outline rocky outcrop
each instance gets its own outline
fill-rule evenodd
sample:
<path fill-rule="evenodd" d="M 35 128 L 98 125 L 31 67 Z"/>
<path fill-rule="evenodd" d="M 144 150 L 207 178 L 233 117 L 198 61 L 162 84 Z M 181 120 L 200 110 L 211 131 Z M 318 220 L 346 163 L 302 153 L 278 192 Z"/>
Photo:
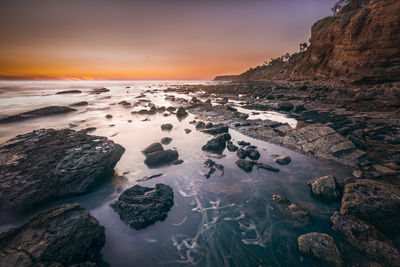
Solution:
<path fill-rule="evenodd" d="M 341 214 L 352 215 L 368 222 L 384 232 L 399 233 L 400 231 L 400 187 L 370 180 L 364 179 L 345 185 L 340 212 Z"/>
<path fill-rule="evenodd" d="M 67 129 L 62 130 L 46 129 L 41 129 L 13 138 L 0 146 L 0 209 L 5 210 L 26 209 L 48 200 L 61 198 L 71 195 L 85 193 L 97 184 L 112 177 L 114 167 L 121 157 L 125 150 L 123 147 L 104 137 L 88 135 L 85 131 L 75 131 Z"/>
<path fill-rule="evenodd" d="M 157 184 L 155 188 L 144 187 L 136 185 L 126 190 L 119 196 L 118 200 L 113 202 L 111 206 L 120 216 L 121 220 L 133 228 L 137 229 L 141 229 L 153 224 L 157 221 L 161 221 L 165 219 L 174 202 L 174 197 L 172 188 L 170 186 L 163 184 Z"/>
<path fill-rule="evenodd" d="M 333 230 L 341 232 L 349 243 L 360 251 L 367 254 L 371 258 L 376 261 L 383 263 L 387 266 L 400 266 L 400 255 L 398 250 L 391 241 L 391 240 L 382 234 L 373 226 L 351 215 L 342 215 L 337 212 L 335 212 L 331 218 Z"/>
<path fill-rule="evenodd" d="M 335 243 L 333 238 L 327 234 L 321 233 L 310 233 L 302 235 L 298 238 L 298 249 L 301 254 L 308 256 L 318 261 L 326 263 L 329 266 L 345 266 L 340 252 Z"/>
<path fill-rule="evenodd" d="M 104 227 L 100 225 L 96 219 L 84 208 L 78 204 L 65 204 L 49 209 L 45 210 L 35 215 L 22 225 L 11 229 L 4 233 L 0 234 L 0 266 L 6 267 L 23 266 L 68 266 L 72 265 L 76 266 L 82 264 L 82 266 L 96 266 L 101 259 L 100 249 L 105 245 L 105 238 Z"/>
<path fill-rule="evenodd" d="M 9 123 L 22 121 L 30 119 L 34 119 L 36 118 L 55 115 L 68 113 L 71 112 L 76 111 L 76 109 L 71 108 L 63 106 L 48 106 L 50 107 L 46 107 L 26 112 L 20 114 L 14 115 L 4 118 L 0 120 L 0 124 L 5 123 Z"/>

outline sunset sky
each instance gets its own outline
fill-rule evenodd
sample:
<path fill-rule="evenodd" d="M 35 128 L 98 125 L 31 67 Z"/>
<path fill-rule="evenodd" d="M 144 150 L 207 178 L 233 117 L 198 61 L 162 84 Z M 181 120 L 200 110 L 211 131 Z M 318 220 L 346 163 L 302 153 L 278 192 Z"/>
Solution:
<path fill-rule="evenodd" d="M 316 20 L 331 14 L 331 8 L 336 1 L 326 0 L 157 0 L 0 0 L 0 79 L 203 79 L 211 79 L 216 75 L 241 73 L 250 67 L 262 64 L 264 60 L 298 50 L 299 43 L 309 40 L 311 26 Z"/>

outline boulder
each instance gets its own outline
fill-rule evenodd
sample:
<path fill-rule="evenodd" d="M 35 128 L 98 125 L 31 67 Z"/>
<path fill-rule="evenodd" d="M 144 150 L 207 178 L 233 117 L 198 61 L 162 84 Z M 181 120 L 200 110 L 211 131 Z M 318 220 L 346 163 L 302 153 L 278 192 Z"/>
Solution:
<path fill-rule="evenodd" d="M 128 225 L 135 229 L 141 229 L 153 224 L 157 221 L 161 221 L 165 219 L 174 202 L 174 196 L 172 188 L 170 186 L 163 184 L 156 184 L 155 188 L 144 187 L 136 185 L 128 189 L 121 194 L 117 200 L 111 203 L 111 207 L 119 214 L 122 221 Z"/>
<path fill-rule="evenodd" d="M 259 151 L 252 149 L 248 152 L 248 157 L 252 160 L 258 160 L 260 158 L 260 154 Z"/>
<path fill-rule="evenodd" d="M 367 179 L 363 179 L 345 185 L 340 212 L 341 214 L 352 215 L 357 217 L 375 226 L 382 231 L 385 232 L 400 233 L 400 187 L 379 182 Z"/>
<path fill-rule="evenodd" d="M 394 245 L 391 240 L 378 231 L 375 227 L 362 220 L 350 215 L 343 215 L 337 212 L 335 212 L 331 218 L 332 226 L 333 230 L 341 232 L 347 241 L 365 255 L 374 260 L 387 266 L 400 266 L 400 255 L 398 250 Z"/>
<path fill-rule="evenodd" d="M 326 200 L 330 201 L 334 201 L 339 199 L 341 195 L 341 190 L 339 185 L 336 180 L 336 179 L 333 175 L 329 175 L 329 176 L 320 177 L 310 181 L 307 183 L 310 185 L 312 194 L 317 197 Z"/>
<path fill-rule="evenodd" d="M 161 127 L 162 130 L 165 131 L 171 131 L 173 127 L 173 125 L 171 124 L 162 124 Z"/>
<path fill-rule="evenodd" d="M 275 163 L 276 161 L 277 163 L 282 165 L 289 164 L 291 162 L 291 158 L 289 156 L 285 155 L 280 157 L 279 157 L 275 159 Z"/>
<path fill-rule="evenodd" d="M 234 152 L 238 150 L 238 147 L 231 142 L 228 142 L 227 147 L 227 148 L 230 152 Z"/>
<path fill-rule="evenodd" d="M 226 146 L 226 141 L 224 135 L 220 135 L 218 136 L 217 136 L 208 141 L 202 148 L 203 151 L 205 151 L 217 153 L 222 153 Z"/>
<path fill-rule="evenodd" d="M 187 116 L 188 114 L 184 108 L 183 107 L 179 107 L 176 113 L 176 115 L 178 118 L 182 118 Z"/>
<path fill-rule="evenodd" d="M 170 163 L 178 159 L 179 155 L 177 151 L 175 150 L 167 149 L 169 150 L 157 151 L 147 154 L 144 163 L 150 167 L 157 166 Z"/>
<path fill-rule="evenodd" d="M 104 137 L 89 135 L 84 131 L 76 131 L 68 129 L 59 130 L 49 129 L 40 129 L 26 134 L 20 135 L 0 145 L 0 210 L 27 209 L 37 204 L 50 200 L 87 192 L 94 186 L 105 180 L 110 179 L 113 175 L 115 166 L 125 151 L 123 147 Z"/>
<path fill-rule="evenodd" d="M 145 155 L 147 155 L 151 153 L 159 151 L 163 151 L 164 149 L 161 144 L 157 142 L 158 143 L 154 143 L 150 145 L 141 151 Z"/>
<path fill-rule="evenodd" d="M 0 124 L 7 123 L 18 122 L 20 121 L 42 117 L 55 115 L 69 113 L 77 110 L 75 109 L 63 106 L 48 106 L 50 107 L 46 107 L 14 115 L 1 119 L 0 120 Z"/>
<path fill-rule="evenodd" d="M 235 162 L 235 163 L 238 167 L 247 172 L 251 172 L 253 167 L 255 163 L 255 162 L 247 160 L 241 159 L 240 159 Z"/>
<path fill-rule="evenodd" d="M 307 225 L 312 222 L 309 213 L 306 211 L 302 209 L 285 197 L 281 195 L 273 195 L 272 198 L 273 202 L 272 203 L 273 207 L 294 226 L 297 227 L 301 227 Z"/>
<path fill-rule="evenodd" d="M 92 266 L 96 266 L 101 260 L 100 250 L 105 245 L 105 235 L 104 227 L 100 225 L 96 219 L 83 207 L 76 203 L 74 204 L 65 204 L 50 209 L 44 210 L 28 219 L 23 225 L 13 228 L 6 232 L 0 234 L 0 266 L 6 267 L 23 266 L 69 266 L 73 265 Z"/>
<path fill-rule="evenodd" d="M 318 261 L 323 262 L 331 266 L 345 266 L 343 261 L 342 256 L 334 241 L 332 237 L 326 234 L 322 233 L 309 233 L 302 235 L 298 238 L 298 249 L 301 254 L 308 256 Z"/>
<path fill-rule="evenodd" d="M 161 144 L 166 145 L 170 144 L 172 140 L 173 139 L 169 137 L 165 137 L 161 139 Z"/>

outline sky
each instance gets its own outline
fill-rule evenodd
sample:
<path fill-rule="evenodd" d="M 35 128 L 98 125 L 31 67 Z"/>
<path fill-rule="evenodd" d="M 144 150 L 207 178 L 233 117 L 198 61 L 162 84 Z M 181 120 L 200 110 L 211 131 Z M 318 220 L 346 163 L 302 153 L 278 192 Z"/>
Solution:
<path fill-rule="evenodd" d="M 331 14 L 331 8 L 337 0 L 165 0 L 0 0 L 0 79 L 57 80 L 91 79 L 100 80 L 208 80 L 218 75 L 239 74 L 273 57 L 279 56 L 287 52 L 291 53 L 299 50 L 299 43 L 307 41 L 310 37 L 312 25 L 315 21 Z"/>

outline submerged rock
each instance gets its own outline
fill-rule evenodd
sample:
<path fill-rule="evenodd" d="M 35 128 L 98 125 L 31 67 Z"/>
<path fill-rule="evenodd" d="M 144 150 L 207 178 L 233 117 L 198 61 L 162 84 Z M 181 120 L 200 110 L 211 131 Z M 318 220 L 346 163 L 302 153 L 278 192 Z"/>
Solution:
<path fill-rule="evenodd" d="M 345 185 L 340 213 L 343 214 L 353 215 L 375 226 L 382 231 L 400 233 L 400 187 L 370 180 L 364 179 Z"/>
<path fill-rule="evenodd" d="M 334 201 L 339 199 L 341 195 L 341 192 L 340 187 L 336 180 L 336 179 L 333 175 L 329 175 L 329 176 L 320 177 L 310 181 L 307 183 L 310 185 L 312 194 L 317 197 L 320 198 L 330 201 Z"/>
<path fill-rule="evenodd" d="M 247 172 L 251 172 L 253 167 L 256 164 L 254 163 L 256 162 L 242 159 L 240 159 L 235 162 L 235 163 L 238 167 Z"/>
<path fill-rule="evenodd" d="M 282 216 L 290 220 L 289 222 L 294 226 L 297 227 L 301 227 L 310 223 L 312 221 L 308 212 L 300 208 L 295 204 L 285 197 L 281 195 L 273 195 L 272 198 L 273 201 L 272 204 L 279 212 Z"/>
<path fill-rule="evenodd" d="M 161 139 L 161 144 L 166 145 L 170 144 L 172 140 L 173 139 L 169 137 L 165 137 Z"/>
<path fill-rule="evenodd" d="M 208 141 L 202 148 L 203 151 L 213 152 L 216 153 L 220 153 L 225 149 L 226 145 L 226 140 L 224 136 L 225 135 L 220 135 L 218 136 L 217 136 Z"/>
<path fill-rule="evenodd" d="M 301 254 L 308 256 L 318 261 L 326 263 L 332 266 L 345 266 L 343 261 L 342 256 L 334 241 L 332 237 L 326 234 L 322 233 L 309 233 L 302 235 L 298 238 L 298 249 Z"/>
<path fill-rule="evenodd" d="M 171 124 L 162 124 L 161 127 L 162 130 L 165 131 L 171 131 L 173 127 L 173 125 Z"/>
<path fill-rule="evenodd" d="M 97 184 L 112 177 L 116 163 L 118 162 L 125 150 L 123 147 L 104 137 L 88 135 L 85 131 L 75 131 L 68 129 L 61 130 L 47 129 L 40 129 L 26 134 L 20 135 L 0 145 L 0 209 L 26 209 L 48 200 L 61 198 L 67 196 L 84 193 Z"/>
<path fill-rule="evenodd" d="M 153 224 L 157 221 L 161 221 L 165 219 L 174 202 L 174 196 L 172 188 L 170 186 L 163 184 L 156 184 L 155 188 L 144 187 L 136 185 L 126 190 L 119 196 L 118 200 L 113 202 L 111 206 L 120 216 L 121 220 L 133 228 L 137 229 L 141 229 Z"/>
<path fill-rule="evenodd" d="M 349 243 L 360 251 L 367 254 L 372 259 L 389 266 L 400 266 L 400 255 L 398 250 L 394 245 L 391 240 L 378 231 L 375 227 L 351 215 L 342 215 L 337 212 L 335 212 L 331 218 L 332 226 L 333 230 L 341 232 Z"/>
<path fill-rule="evenodd" d="M 261 163 L 256 163 L 257 169 L 261 169 L 259 168 L 267 170 L 274 172 L 279 172 L 280 170 L 280 169 L 273 167 L 267 164 Z"/>
<path fill-rule="evenodd" d="M 4 233 L 0 234 L 0 266 L 6 267 L 23 266 L 62 266 L 79 265 L 96 266 L 101 259 L 100 249 L 105 245 L 105 238 L 104 227 L 100 225 L 96 219 L 83 207 L 76 203 L 74 204 L 66 204 L 42 211 L 32 217 L 22 225 L 11 229 Z"/>
<path fill-rule="evenodd" d="M 168 149 L 168 150 L 157 151 L 147 154 L 146 158 L 144 162 L 147 166 L 153 167 L 161 165 L 170 163 L 178 159 L 179 155 L 177 151 L 175 150 Z"/>
<path fill-rule="evenodd" d="M 0 119 L 0 124 L 5 123 L 10 123 L 15 122 L 42 117 L 55 115 L 68 113 L 71 112 L 76 111 L 76 109 L 71 108 L 63 106 L 48 106 L 50 107 L 46 107 L 30 111 Z"/>
<path fill-rule="evenodd" d="M 291 162 L 291 158 L 289 156 L 285 155 L 280 157 L 279 157 L 274 160 L 279 164 L 283 165 L 288 164 Z"/>

